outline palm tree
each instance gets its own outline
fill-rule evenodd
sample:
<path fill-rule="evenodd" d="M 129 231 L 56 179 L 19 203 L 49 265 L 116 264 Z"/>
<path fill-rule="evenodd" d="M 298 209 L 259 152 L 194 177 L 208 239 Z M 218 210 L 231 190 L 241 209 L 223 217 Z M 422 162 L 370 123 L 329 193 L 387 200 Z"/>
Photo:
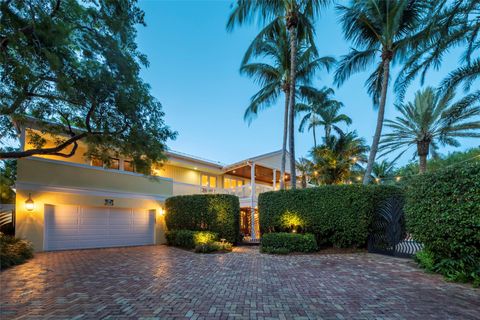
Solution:
<path fill-rule="evenodd" d="M 423 84 L 427 73 L 430 68 L 438 68 L 444 55 L 455 47 L 463 48 L 462 57 L 463 64 L 451 72 L 443 81 L 439 91 L 446 94 L 461 85 L 468 91 L 474 81 L 480 78 L 480 59 L 478 55 L 480 48 L 480 2 L 471 0 L 453 1 L 428 1 L 431 6 L 429 10 L 432 14 L 424 21 L 428 21 L 421 31 L 425 36 L 419 38 L 414 50 L 410 51 L 407 59 L 395 83 L 395 89 L 401 102 L 409 85 L 420 73 L 421 77 L 421 84 Z M 479 92 L 472 92 L 473 95 Z"/>
<path fill-rule="evenodd" d="M 301 103 L 297 105 L 297 113 L 306 112 L 300 123 L 299 130 L 302 133 L 306 127 L 313 132 L 314 142 L 314 147 L 318 146 L 316 142 L 315 126 L 323 126 L 325 131 L 325 142 L 329 139 L 331 134 L 332 128 L 339 134 L 344 133 L 337 124 L 341 122 L 350 125 L 352 122 L 351 118 L 344 114 L 338 114 L 343 105 L 342 103 L 331 98 L 334 93 L 333 89 L 325 87 L 317 91 L 316 94 L 308 96 L 309 103 L 305 104 Z"/>
<path fill-rule="evenodd" d="M 250 122 L 258 115 L 258 112 L 275 104 L 279 97 L 283 92 L 285 99 L 285 108 L 282 150 L 281 175 L 283 177 L 285 173 L 287 135 L 290 88 L 290 48 L 287 31 L 284 23 L 281 20 L 276 22 L 275 28 L 276 32 L 272 33 L 267 29 L 263 30 L 255 39 L 247 50 L 242 62 L 240 73 L 253 78 L 262 87 L 251 99 L 250 103 L 245 112 L 244 119 Z M 297 82 L 300 93 L 315 91 L 308 86 L 316 71 L 322 68 L 329 70 L 335 61 L 333 57 L 318 57 L 314 48 L 306 44 L 301 46 L 298 52 Z M 267 62 L 258 62 L 253 59 L 261 57 Z M 280 188 L 284 190 L 284 180 L 280 179 Z"/>
<path fill-rule="evenodd" d="M 386 120 L 386 126 L 392 129 L 392 131 L 383 135 L 381 146 L 381 150 L 387 150 L 382 156 L 391 152 L 403 149 L 398 156 L 399 157 L 405 153 L 411 146 L 416 146 L 416 154 L 419 158 L 419 169 L 420 173 L 426 172 L 427 166 L 427 158 L 430 152 L 435 152 L 439 144 L 443 145 L 458 146 L 461 144 L 454 138 L 461 137 L 480 137 L 480 122 L 477 117 L 480 115 L 480 107 L 473 104 L 478 104 L 478 97 L 474 100 L 470 95 L 452 104 L 451 103 L 454 97 L 452 91 L 443 98 L 436 94 L 433 88 L 427 86 L 426 90 L 416 92 L 414 101 L 396 106 L 401 115 L 393 120 Z"/>
<path fill-rule="evenodd" d="M 308 177 L 311 173 L 313 167 L 313 163 L 309 160 L 308 159 L 301 157 L 303 158 L 300 158 L 296 165 L 297 170 L 300 172 L 301 176 L 301 184 L 302 188 L 306 188 L 308 180 L 307 182 Z"/>
<path fill-rule="evenodd" d="M 394 161 L 391 162 L 385 159 L 380 162 L 375 162 L 372 171 L 372 177 L 376 183 L 380 183 L 385 180 L 391 179 L 393 177 L 394 173 Z"/>
<path fill-rule="evenodd" d="M 348 54 L 343 56 L 335 75 L 335 83 L 341 86 L 352 74 L 365 70 L 369 65 L 376 64 L 376 68 L 367 80 L 368 92 L 373 98 L 374 106 L 378 108 L 377 122 L 363 181 L 364 185 L 369 182 L 381 135 L 384 117 L 390 74 L 390 63 L 400 62 L 412 45 L 414 38 L 420 35 L 412 35 L 417 29 L 422 16 L 424 6 L 420 0 L 352 0 L 350 6 L 337 5 L 337 8 L 341 15 L 343 30 L 346 39 L 352 41 L 354 46 Z"/>
<path fill-rule="evenodd" d="M 360 169 L 359 163 L 366 161 L 365 153 L 369 150 L 363 138 L 358 138 L 356 132 L 342 133 L 338 137 L 332 136 L 327 140 L 325 144 L 312 149 L 311 154 L 313 164 L 314 176 L 318 183 L 331 184 L 335 184 L 346 183 L 350 178 L 353 171 Z"/>
<path fill-rule="evenodd" d="M 292 175 L 291 180 L 292 188 L 296 188 L 295 162 L 294 125 L 297 70 L 297 51 L 299 44 L 305 39 L 314 47 L 313 35 L 314 31 L 313 23 L 314 19 L 320 12 L 320 10 L 332 2 L 332 0 L 273 0 L 263 1 L 237 0 L 227 23 L 227 29 L 232 30 L 235 25 L 239 25 L 257 20 L 263 23 L 280 19 L 284 19 L 289 34 L 290 48 L 290 61 L 289 116 L 288 127 L 289 136 L 290 162 Z"/>

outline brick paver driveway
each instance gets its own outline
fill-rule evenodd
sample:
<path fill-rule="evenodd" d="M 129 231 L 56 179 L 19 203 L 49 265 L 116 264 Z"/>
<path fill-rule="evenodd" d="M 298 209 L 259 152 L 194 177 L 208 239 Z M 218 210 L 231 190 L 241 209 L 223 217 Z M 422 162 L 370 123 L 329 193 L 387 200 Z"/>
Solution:
<path fill-rule="evenodd" d="M 27 263 L 1 272 L 1 319 L 24 318 L 28 319 L 51 318 L 101 319 L 136 318 L 231 318 L 260 319 L 265 318 L 384 319 L 423 319 L 427 318 L 448 319 L 480 319 L 480 291 L 467 286 L 444 282 L 439 276 L 425 274 L 407 260 L 367 254 L 274 256 L 258 254 L 258 248 L 241 248 L 230 254 L 202 255 L 164 246 L 141 247 L 71 251 L 39 254 Z"/>

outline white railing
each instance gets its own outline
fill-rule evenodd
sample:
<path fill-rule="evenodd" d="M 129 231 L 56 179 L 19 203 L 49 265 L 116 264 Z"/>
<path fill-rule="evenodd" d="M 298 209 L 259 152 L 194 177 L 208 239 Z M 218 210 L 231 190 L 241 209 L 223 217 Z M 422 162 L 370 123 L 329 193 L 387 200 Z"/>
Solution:
<path fill-rule="evenodd" d="M 173 195 L 203 194 L 209 193 L 212 194 L 218 193 L 221 194 L 230 194 L 238 196 L 240 198 L 250 198 L 252 194 L 252 188 L 250 184 L 245 185 L 234 188 L 217 188 L 205 187 L 198 185 L 189 184 L 185 183 L 173 182 Z M 264 185 L 256 184 L 255 187 L 255 198 L 261 193 L 273 190 L 273 187 Z"/>

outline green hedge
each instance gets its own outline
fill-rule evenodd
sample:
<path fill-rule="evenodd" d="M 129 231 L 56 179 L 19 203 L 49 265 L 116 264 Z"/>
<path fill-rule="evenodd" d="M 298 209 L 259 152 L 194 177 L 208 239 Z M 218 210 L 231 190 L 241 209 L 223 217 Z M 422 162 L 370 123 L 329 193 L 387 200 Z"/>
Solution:
<path fill-rule="evenodd" d="M 424 266 L 431 271 L 438 272 L 455 281 L 473 281 L 480 286 L 480 162 L 467 164 L 459 165 L 432 173 L 423 174 L 413 179 L 406 189 L 406 202 L 405 209 L 407 229 L 415 239 L 424 245 L 424 251 L 417 257 Z"/>
<path fill-rule="evenodd" d="M 166 233 L 167 244 L 170 245 L 185 248 L 192 249 L 199 245 L 211 243 L 217 240 L 218 236 L 216 233 L 205 231 L 176 230 L 171 230 Z"/>
<path fill-rule="evenodd" d="M 191 195 L 170 197 L 166 201 L 166 214 L 165 219 L 168 230 L 178 230 L 183 229 L 195 231 L 210 231 L 218 234 L 219 238 L 223 238 L 232 243 L 236 243 L 239 238 L 239 225 L 240 207 L 238 197 L 232 195 L 218 194 L 210 195 Z"/>
<path fill-rule="evenodd" d="M 28 241 L 17 238 L 11 236 L 0 234 L 0 270 L 14 265 L 20 264 L 33 257 L 33 248 L 32 244 Z"/>
<path fill-rule="evenodd" d="M 292 252 L 312 252 L 317 250 L 317 244 L 315 238 L 313 234 L 308 234 L 286 233 L 280 232 L 282 233 L 268 233 L 263 235 L 261 239 L 261 251 L 267 253 L 273 253 L 284 254 Z"/>
<path fill-rule="evenodd" d="M 382 201 L 392 196 L 402 196 L 402 190 L 394 186 L 385 186 L 340 185 L 338 186 L 324 186 L 312 188 L 262 193 L 259 197 L 259 205 L 260 226 L 262 234 L 273 232 L 289 232 L 293 230 L 302 233 L 311 233 L 315 235 L 318 245 L 323 246 L 348 247 L 365 247 L 375 209 Z"/>

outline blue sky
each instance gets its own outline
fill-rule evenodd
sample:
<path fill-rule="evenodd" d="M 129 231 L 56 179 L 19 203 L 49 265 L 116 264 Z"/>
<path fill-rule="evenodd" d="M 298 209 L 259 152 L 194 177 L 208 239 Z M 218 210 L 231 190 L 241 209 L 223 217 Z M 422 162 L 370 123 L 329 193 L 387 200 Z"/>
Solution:
<path fill-rule="evenodd" d="M 259 90 L 252 80 L 239 74 L 240 61 L 247 47 L 259 30 L 258 26 L 239 27 L 229 34 L 224 27 L 230 10 L 231 1 L 180 1 L 140 0 L 140 7 L 144 10 L 147 27 L 139 27 L 137 40 L 140 50 L 149 57 L 150 67 L 142 71 L 142 78 L 151 85 L 153 95 L 162 102 L 167 124 L 179 133 L 177 140 L 168 142 L 168 146 L 175 150 L 226 163 L 231 163 L 252 156 L 280 149 L 283 129 L 283 99 L 269 109 L 261 113 L 249 126 L 242 118 L 250 97 Z M 370 143 L 376 120 L 376 113 L 363 85 L 369 73 L 361 73 L 354 76 L 340 88 L 335 88 L 337 99 L 345 104 L 343 111 L 354 120 L 349 130 L 355 130 Z M 317 45 L 321 54 L 339 57 L 348 51 L 349 45 L 343 38 L 335 10 L 332 6 L 317 20 Z M 447 73 L 458 65 L 458 55 L 454 52 L 447 56 L 440 70 L 429 74 L 426 84 L 436 86 Z M 312 132 L 296 132 L 296 157 L 306 156 L 313 144 Z M 314 84 L 319 87 L 332 85 L 332 76 L 324 72 L 318 74 Z M 441 152 L 465 149 L 479 145 L 475 139 L 464 139 L 460 148 L 442 148 Z M 394 98 L 391 92 L 387 104 L 386 118 L 392 118 L 397 115 L 393 106 Z M 406 99 L 411 99 L 419 84 L 415 83 L 409 91 Z M 399 164 L 407 163 L 412 154 L 399 160 Z M 324 130 L 318 129 L 317 134 L 322 135 Z"/>

